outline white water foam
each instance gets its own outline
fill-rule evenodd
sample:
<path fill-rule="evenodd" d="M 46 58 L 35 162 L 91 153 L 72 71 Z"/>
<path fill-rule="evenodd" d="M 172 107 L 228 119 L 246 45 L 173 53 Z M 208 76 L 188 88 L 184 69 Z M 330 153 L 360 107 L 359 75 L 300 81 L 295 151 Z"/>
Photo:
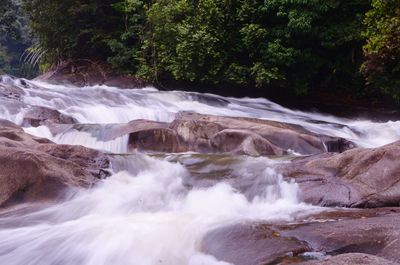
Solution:
<path fill-rule="evenodd" d="M 117 154 L 129 153 L 128 146 L 128 142 L 129 136 L 128 134 L 111 139 L 103 139 L 101 135 L 96 135 L 93 133 L 86 131 L 81 131 L 74 129 L 68 129 L 60 133 L 56 134 L 52 133 L 47 126 L 43 125 L 36 127 L 28 127 L 24 128 L 24 131 L 32 135 L 46 138 L 56 143 L 60 144 L 81 145 L 90 148 L 100 150 L 106 152 Z"/>
<path fill-rule="evenodd" d="M 152 167 L 144 166 L 135 176 L 125 171 L 120 171 L 102 183 L 96 188 L 78 193 L 70 201 L 32 213 L 16 217 L 12 217 L 0 219 L 0 260 L 1 264 L 18 265 L 58 264 L 69 265 L 83 264 L 88 265 L 152 265 L 157 264 L 180 265 L 220 265 L 227 264 L 201 252 L 201 239 L 207 231 L 216 227 L 243 220 L 292 220 L 298 212 L 316 212 L 320 209 L 303 204 L 298 201 L 296 184 L 283 182 L 270 167 L 262 173 L 269 178 L 274 178 L 278 181 L 279 191 L 267 187 L 264 194 L 250 201 L 242 194 L 223 182 L 208 188 L 188 190 L 182 183 L 182 179 L 190 173 L 179 164 L 142 156 L 144 163 Z"/>

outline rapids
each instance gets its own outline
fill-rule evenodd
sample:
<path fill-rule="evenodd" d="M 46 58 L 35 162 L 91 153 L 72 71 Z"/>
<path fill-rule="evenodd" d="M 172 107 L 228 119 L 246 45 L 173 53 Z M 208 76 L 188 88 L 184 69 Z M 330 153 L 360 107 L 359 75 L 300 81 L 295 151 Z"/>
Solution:
<path fill-rule="evenodd" d="M 20 125 L 28 106 L 42 106 L 57 110 L 77 120 L 80 126 L 68 126 L 56 132 L 45 126 L 23 128 L 30 134 L 51 139 L 57 143 L 82 145 L 112 153 L 111 168 L 114 174 L 92 189 L 83 191 L 71 191 L 64 202 L 56 204 L 26 204 L 0 211 L 0 264 L 17 265 L 89 265 L 128 264 L 141 265 L 164 264 L 174 265 L 227 264 L 201 252 L 201 241 L 206 232 L 214 228 L 234 223 L 261 220 L 269 222 L 290 222 L 301 216 L 321 211 L 321 208 L 302 203 L 298 198 L 298 186 L 294 183 L 285 181 L 274 169 L 277 164 L 290 162 L 284 157 L 276 158 L 220 155 L 180 154 L 148 154 L 128 153 L 126 136 L 108 140 L 107 133 L 110 125 L 121 124 L 137 119 L 144 119 L 171 122 L 178 111 L 190 111 L 206 114 L 259 118 L 297 124 L 312 132 L 346 138 L 364 147 L 377 147 L 400 139 L 400 121 L 380 123 L 364 120 L 345 119 L 318 113 L 310 113 L 288 109 L 265 99 L 238 98 L 227 98 L 216 95 L 175 91 L 164 92 L 151 88 L 129 90 L 102 86 L 80 88 L 19 79 L 3 76 L 0 82 L 18 87 L 23 91 L 19 104 L 8 98 L 0 98 L 0 118 L 9 120 Z"/>

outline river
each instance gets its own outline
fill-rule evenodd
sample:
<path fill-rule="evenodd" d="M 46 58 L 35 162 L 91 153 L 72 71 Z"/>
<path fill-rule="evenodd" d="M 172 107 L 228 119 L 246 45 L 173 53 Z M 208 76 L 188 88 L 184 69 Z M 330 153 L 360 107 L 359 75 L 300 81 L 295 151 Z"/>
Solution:
<path fill-rule="evenodd" d="M 151 87 L 140 89 L 121 89 L 114 87 L 96 86 L 82 88 L 2 77 L 2 83 L 17 86 L 23 91 L 19 104 L 13 104 L 6 98 L 0 99 L 0 117 L 23 126 L 23 117 L 29 106 L 42 106 L 56 110 L 75 119 L 78 124 L 57 129 L 45 126 L 33 127 L 24 126 L 25 131 L 36 136 L 44 137 L 61 144 L 81 145 L 110 153 L 112 157 L 111 164 L 113 175 L 91 189 L 71 192 L 64 202 L 53 204 L 24 204 L 2 212 L 0 216 L 0 264 L 15 265 L 64 265 L 135 264 L 142 265 L 165 264 L 173 265 L 228 264 L 201 252 L 201 240 L 207 232 L 215 228 L 235 223 L 257 220 L 272 222 L 294 221 L 299 217 L 323 211 L 320 207 L 305 204 L 299 198 L 297 183 L 285 181 L 275 170 L 275 165 L 291 162 L 284 157 L 257 157 L 187 153 L 173 154 L 159 154 L 139 153 L 129 149 L 127 135 L 111 140 L 107 132 L 110 127 L 138 119 L 171 122 L 179 111 L 191 111 L 204 114 L 264 119 L 300 125 L 311 132 L 346 138 L 362 147 L 378 147 L 400 139 L 400 121 L 377 122 L 337 117 L 320 113 L 312 113 L 288 109 L 266 99 L 240 98 L 230 98 L 209 94 L 175 91 L 159 91 Z M 291 152 L 292 157 L 303 155 Z"/>

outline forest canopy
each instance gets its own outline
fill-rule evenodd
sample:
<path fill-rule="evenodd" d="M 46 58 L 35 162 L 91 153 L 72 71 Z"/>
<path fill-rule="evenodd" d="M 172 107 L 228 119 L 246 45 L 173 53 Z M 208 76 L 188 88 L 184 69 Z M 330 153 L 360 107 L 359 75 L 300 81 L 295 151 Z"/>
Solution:
<path fill-rule="evenodd" d="M 400 100 L 400 0 L 267 0 L 263 1 L 251 0 L 63 0 L 25 0 L 22 4 L 25 17 L 29 23 L 32 45 L 38 52 L 43 70 L 63 60 L 87 58 L 106 61 L 119 72 L 157 83 L 176 81 L 215 86 L 231 86 L 262 90 L 285 90 L 295 94 L 305 94 L 311 90 L 343 90 L 355 95 L 369 90 L 382 92 Z M 9 13 L 20 5 L 12 0 L 0 0 L 9 4 L 2 6 L 0 34 L 12 36 L 16 30 Z M 7 58 L 6 52 L 0 47 L 0 69 Z M 20 11 L 13 14 L 21 15 Z"/>

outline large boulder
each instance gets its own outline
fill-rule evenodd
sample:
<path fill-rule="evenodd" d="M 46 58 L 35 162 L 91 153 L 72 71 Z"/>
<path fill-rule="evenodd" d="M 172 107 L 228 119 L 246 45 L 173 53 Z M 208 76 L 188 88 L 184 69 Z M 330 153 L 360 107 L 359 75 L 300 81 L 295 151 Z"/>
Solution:
<path fill-rule="evenodd" d="M 19 202 L 46 200 L 61 198 L 63 194 L 63 190 L 69 187 L 89 187 L 94 184 L 100 179 L 108 176 L 109 160 L 103 153 L 79 146 L 57 145 L 46 139 L 37 138 L 23 132 L 21 128 L 14 124 L 8 121 L 0 120 L 0 206 L 3 207 Z"/>
<path fill-rule="evenodd" d="M 400 217 L 400 210 L 396 208 L 384 208 L 377 210 L 371 210 L 345 211 L 339 210 L 317 214 L 295 222 L 278 224 L 251 222 L 234 224 L 212 230 L 202 239 L 202 251 L 215 257 L 219 260 L 225 261 L 236 265 L 291 264 L 302 262 L 301 264 L 388 264 L 392 265 L 400 263 L 400 225 L 398 221 Z M 304 261 L 311 258 L 320 259 L 325 255 L 325 260 Z"/>
<path fill-rule="evenodd" d="M 361 148 L 346 151 L 340 154 L 325 154 L 297 159 L 286 165 L 281 170 L 284 176 L 295 179 L 299 185 L 303 198 L 305 202 L 323 206 L 365 207 L 400 206 L 400 164 L 397 159 L 400 153 L 400 141 L 378 148 L 371 149 Z"/>
<path fill-rule="evenodd" d="M 329 151 L 340 152 L 354 147 L 354 144 L 344 139 L 311 133 L 300 126 L 271 121 L 247 118 L 229 117 L 205 115 L 188 112 L 182 112 L 177 114 L 175 120 L 169 124 L 143 121 L 130 123 L 129 130 L 125 130 L 124 132 L 131 130 L 129 140 L 130 147 L 140 150 L 164 152 L 184 152 L 191 151 L 203 153 L 223 153 L 242 154 L 254 156 L 269 155 L 282 155 L 290 151 L 306 154 L 317 154 Z M 143 123 L 148 124 L 143 129 Z"/>

